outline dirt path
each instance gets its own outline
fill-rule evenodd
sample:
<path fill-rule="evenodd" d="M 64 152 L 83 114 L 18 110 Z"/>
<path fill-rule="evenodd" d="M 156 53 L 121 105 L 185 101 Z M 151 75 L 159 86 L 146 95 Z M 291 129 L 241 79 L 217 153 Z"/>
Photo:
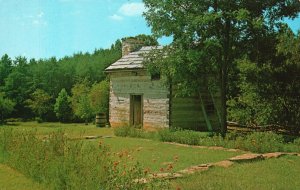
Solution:
<path fill-rule="evenodd" d="M 38 184 L 27 178 L 22 174 L 15 170 L 5 165 L 1 164 L 0 165 L 0 189 L 3 190 L 21 190 L 19 189 L 26 190 L 42 190 L 46 188 Z"/>

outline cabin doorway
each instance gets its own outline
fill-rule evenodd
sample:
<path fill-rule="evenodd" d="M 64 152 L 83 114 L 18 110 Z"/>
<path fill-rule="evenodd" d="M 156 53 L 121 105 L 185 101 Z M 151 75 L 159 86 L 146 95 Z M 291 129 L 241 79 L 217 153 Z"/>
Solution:
<path fill-rule="evenodd" d="M 142 95 L 131 95 L 130 98 L 130 124 L 133 126 L 142 126 L 142 120 L 143 116 L 142 115 L 143 111 L 142 100 Z"/>

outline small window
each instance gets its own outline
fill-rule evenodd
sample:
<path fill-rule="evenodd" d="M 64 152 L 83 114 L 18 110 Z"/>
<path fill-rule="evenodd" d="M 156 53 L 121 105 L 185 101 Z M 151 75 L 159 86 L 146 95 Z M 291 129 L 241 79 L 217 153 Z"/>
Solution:
<path fill-rule="evenodd" d="M 160 76 L 161 78 L 160 73 L 153 73 L 155 74 L 151 74 L 151 80 L 160 80 Z"/>

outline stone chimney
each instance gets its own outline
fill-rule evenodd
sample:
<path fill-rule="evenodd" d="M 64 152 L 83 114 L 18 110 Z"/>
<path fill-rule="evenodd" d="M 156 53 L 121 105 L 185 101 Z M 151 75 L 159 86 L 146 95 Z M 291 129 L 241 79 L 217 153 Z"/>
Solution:
<path fill-rule="evenodd" d="M 123 38 L 122 41 L 122 57 L 127 55 L 132 52 L 139 50 L 143 45 L 144 43 L 141 41 L 137 39 L 131 37 L 129 38 Z"/>

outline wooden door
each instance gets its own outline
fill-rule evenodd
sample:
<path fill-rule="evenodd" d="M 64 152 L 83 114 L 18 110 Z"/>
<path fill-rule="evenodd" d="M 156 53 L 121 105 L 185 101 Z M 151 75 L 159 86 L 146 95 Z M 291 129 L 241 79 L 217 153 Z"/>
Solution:
<path fill-rule="evenodd" d="M 130 119 L 131 121 L 131 125 L 136 126 L 142 125 L 142 96 L 140 95 L 131 95 L 131 101 L 130 105 L 131 109 L 131 115 Z"/>

